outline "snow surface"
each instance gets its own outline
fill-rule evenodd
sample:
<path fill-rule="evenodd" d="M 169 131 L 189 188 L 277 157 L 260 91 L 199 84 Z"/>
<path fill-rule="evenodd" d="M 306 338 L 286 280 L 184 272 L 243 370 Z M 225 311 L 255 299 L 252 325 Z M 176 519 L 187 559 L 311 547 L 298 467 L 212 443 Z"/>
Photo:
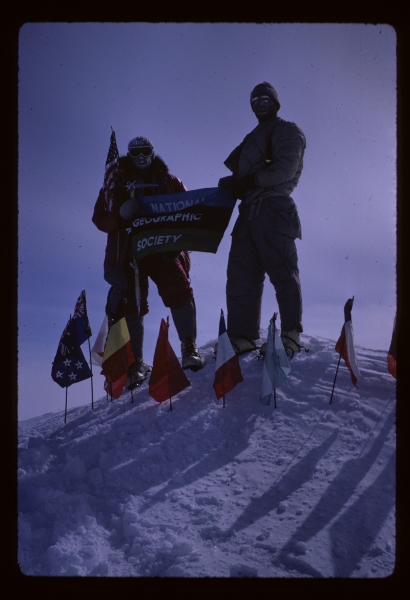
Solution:
<path fill-rule="evenodd" d="M 394 572 L 396 548 L 395 529 L 396 383 L 386 369 L 386 352 L 356 347 L 361 376 L 356 390 L 342 361 L 331 406 L 329 402 L 338 358 L 332 340 L 302 335 L 302 341 L 311 351 L 294 356 L 287 382 L 277 390 L 277 408 L 260 403 L 263 364 L 255 352 L 239 357 L 244 381 L 226 396 L 226 406 L 216 400 L 213 388 L 214 373 L 213 340 L 201 348 L 206 366 L 197 373 L 187 372 L 192 385 L 171 400 L 158 405 L 148 394 L 147 382 L 130 395 L 129 391 L 113 402 L 105 396 L 93 404 L 69 410 L 65 425 L 63 411 L 19 423 L 18 514 L 18 561 L 23 574 L 35 576 L 301 578 L 385 578 Z"/>

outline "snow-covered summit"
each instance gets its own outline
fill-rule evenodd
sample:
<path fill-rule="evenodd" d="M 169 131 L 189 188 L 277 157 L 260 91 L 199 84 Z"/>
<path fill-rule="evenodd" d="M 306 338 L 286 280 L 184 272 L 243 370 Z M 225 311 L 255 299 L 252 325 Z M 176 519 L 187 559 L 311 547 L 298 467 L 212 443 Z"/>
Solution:
<path fill-rule="evenodd" d="M 311 351 L 294 357 L 286 384 L 277 389 L 277 408 L 259 403 L 262 380 L 262 362 L 255 352 L 239 357 L 244 381 L 226 396 L 226 408 L 217 400 L 212 386 L 214 378 L 213 340 L 204 346 L 205 368 L 195 373 L 187 372 L 192 385 L 172 399 L 172 412 L 168 401 L 158 405 L 148 394 L 148 383 L 129 393 L 111 402 L 105 395 L 93 404 L 69 410 L 65 425 L 63 411 L 19 423 L 19 520 L 18 543 L 20 568 L 24 574 L 48 576 L 59 575 L 145 577 L 385 577 L 393 572 L 395 557 L 395 382 L 386 369 L 386 352 L 356 348 L 362 378 L 354 389 L 347 368 L 341 363 L 332 404 L 328 405 L 338 357 L 334 350 L 334 341 L 303 335 L 301 340 Z"/>

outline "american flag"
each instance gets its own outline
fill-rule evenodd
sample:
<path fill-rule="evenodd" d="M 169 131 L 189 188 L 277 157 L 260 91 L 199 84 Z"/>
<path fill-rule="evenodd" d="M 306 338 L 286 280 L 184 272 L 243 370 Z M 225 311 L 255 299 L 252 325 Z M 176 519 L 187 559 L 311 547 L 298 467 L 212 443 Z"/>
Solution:
<path fill-rule="evenodd" d="M 119 167 L 119 154 L 117 146 L 115 133 L 113 128 L 110 139 L 110 144 L 105 167 L 105 171 L 103 188 L 105 203 L 105 207 L 107 211 L 111 211 L 113 203 L 113 195 L 112 193 Z"/>

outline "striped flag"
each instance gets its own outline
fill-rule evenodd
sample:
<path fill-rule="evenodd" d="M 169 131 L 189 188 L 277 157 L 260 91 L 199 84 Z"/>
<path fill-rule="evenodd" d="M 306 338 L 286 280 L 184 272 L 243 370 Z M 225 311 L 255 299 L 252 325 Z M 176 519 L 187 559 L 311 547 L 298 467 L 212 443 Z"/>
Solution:
<path fill-rule="evenodd" d="M 122 315 L 118 320 L 114 320 L 109 330 L 108 336 L 104 351 L 102 362 L 102 373 L 106 378 L 112 389 L 112 396 L 117 399 L 121 394 L 127 378 L 129 366 L 136 361 L 132 352 L 130 335 L 125 317 Z"/>
<path fill-rule="evenodd" d="M 119 168 L 119 154 L 116 141 L 116 136 L 114 130 L 112 130 L 109 149 L 106 161 L 103 189 L 105 204 L 105 208 L 108 212 L 112 210 L 113 202 L 113 190 L 118 172 Z"/>
<path fill-rule="evenodd" d="M 274 313 L 269 325 L 266 345 L 266 349 L 263 366 L 262 389 L 260 400 L 264 405 L 270 405 L 272 395 L 275 395 L 276 388 L 283 384 L 291 370 L 287 356 L 280 336 L 276 327 L 276 321 L 277 313 Z"/>
<path fill-rule="evenodd" d="M 168 327 L 164 319 L 161 319 L 159 334 L 155 350 L 152 371 L 149 381 L 149 388 L 148 393 L 153 399 L 160 403 L 176 395 L 181 391 L 191 385 L 182 368 L 168 340 Z"/>
<path fill-rule="evenodd" d="M 243 381 L 243 377 L 241 371 L 238 357 L 235 353 L 227 333 L 226 328 L 223 311 L 221 310 L 219 329 L 217 355 L 215 365 L 215 377 L 213 385 L 218 400 L 223 397 L 226 393 L 230 391 L 239 383 Z"/>
<path fill-rule="evenodd" d="M 104 319 L 98 334 L 91 351 L 91 363 L 102 367 L 102 364 L 106 342 L 107 340 L 109 327 L 107 314 Z"/>
<path fill-rule="evenodd" d="M 357 380 L 361 375 L 358 367 L 354 343 L 353 328 L 352 324 L 351 311 L 353 306 L 354 296 L 350 299 L 348 299 L 344 307 L 345 322 L 342 328 L 340 336 L 336 344 L 335 349 L 344 360 L 346 365 L 350 372 L 352 382 L 357 389 Z"/>

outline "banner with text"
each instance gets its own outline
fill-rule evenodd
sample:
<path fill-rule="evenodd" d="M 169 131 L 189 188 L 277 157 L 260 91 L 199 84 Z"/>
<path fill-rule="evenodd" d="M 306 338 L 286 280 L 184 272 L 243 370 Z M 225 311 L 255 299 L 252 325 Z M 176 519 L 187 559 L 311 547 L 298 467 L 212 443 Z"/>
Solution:
<path fill-rule="evenodd" d="M 196 251 L 216 253 L 230 219 L 236 200 L 232 199 L 231 191 L 215 187 L 142 198 L 143 206 L 142 211 L 132 223 L 132 248 L 133 254 L 137 261 L 152 253 L 182 251 Z"/>

